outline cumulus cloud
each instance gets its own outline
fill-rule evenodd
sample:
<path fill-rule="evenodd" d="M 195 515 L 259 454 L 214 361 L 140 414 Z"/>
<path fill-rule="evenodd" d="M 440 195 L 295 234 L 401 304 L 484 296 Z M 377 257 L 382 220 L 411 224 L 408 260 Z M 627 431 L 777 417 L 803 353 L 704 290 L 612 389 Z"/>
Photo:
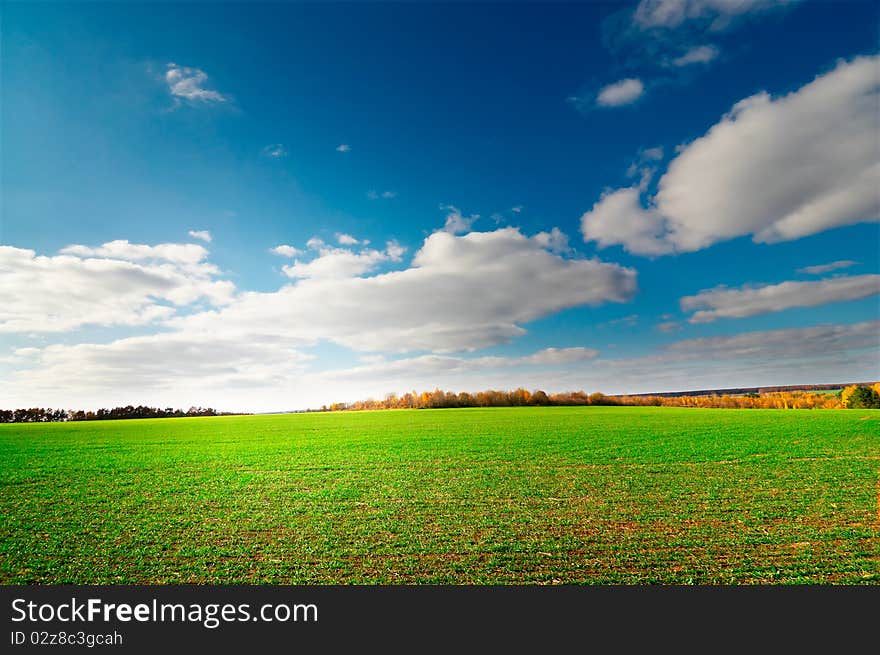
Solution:
<path fill-rule="evenodd" d="M 346 144 L 339 144 L 341 145 L 337 146 L 335 150 L 338 152 L 349 152 L 351 149 L 350 145 Z"/>
<path fill-rule="evenodd" d="M 86 325 L 140 325 L 171 317 L 180 308 L 202 302 L 218 306 L 231 302 L 235 289 L 231 282 L 215 279 L 220 270 L 205 260 L 208 252 L 200 246 L 192 244 L 160 244 L 156 246 L 132 244 L 127 241 L 113 241 L 96 248 L 75 245 L 64 248 L 59 256 L 38 256 L 35 251 L 0 245 L 0 332 L 34 333 L 68 331 Z"/>
<path fill-rule="evenodd" d="M 469 231 L 475 221 L 480 218 L 480 214 L 472 214 L 468 216 L 464 216 L 460 209 L 452 205 L 441 205 L 441 210 L 447 211 L 443 230 L 451 234 L 457 234 Z"/>
<path fill-rule="evenodd" d="M 154 246 L 143 244 L 133 244 L 126 240 L 114 240 L 97 247 L 93 247 L 77 244 L 64 247 L 59 251 L 63 254 L 74 255 L 80 257 L 95 257 L 117 259 L 131 261 L 139 261 L 158 260 L 180 265 L 200 265 L 209 253 L 203 246 L 195 244 L 163 243 Z"/>
<path fill-rule="evenodd" d="M 208 77 L 206 73 L 200 69 L 180 66 L 174 63 L 168 63 L 165 78 L 170 93 L 178 103 L 181 98 L 192 102 L 202 102 L 206 103 L 215 102 L 225 102 L 229 99 L 217 91 L 205 88 Z"/>
<path fill-rule="evenodd" d="M 449 367 L 449 361 L 429 358 L 503 344 L 524 333 L 526 324 L 567 308 L 628 301 L 636 291 L 636 272 L 594 259 L 567 258 L 550 251 L 546 240 L 524 235 L 516 227 L 458 236 L 440 230 L 427 237 L 407 268 L 368 276 L 325 275 L 318 267 L 335 267 L 343 253 L 371 257 L 370 251 L 333 248 L 317 238 L 309 241 L 314 257 L 306 276 L 273 292 L 244 292 L 233 295 L 231 285 L 215 287 L 211 264 L 185 250 L 116 242 L 95 248 L 76 246 L 76 251 L 126 253 L 140 261 L 98 259 L 89 254 L 37 257 L 34 252 L 7 247 L 0 250 L 0 323 L 4 331 L 68 330 L 87 324 L 117 325 L 161 319 L 163 332 L 102 343 L 64 344 L 15 350 L 3 360 L 15 373 L 0 381 L 0 395 L 17 404 L 38 402 L 76 406 L 146 402 L 159 405 L 199 404 L 239 409 L 280 409 L 361 396 L 373 388 L 362 380 L 346 387 L 346 374 L 308 372 L 309 348 L 327 342 L 365 353 L 429 352 L 423 362 Z M 587 348 L 551 348 L 515 357 L 476 357 L 466 362 L 453 362 L 455 370 L 542 370 L 595 359 L 596 352 Z M 199 300 L 218 304 L 174 316 L 175 303 Z M 380 255 L 389 259 L 401 259 L 404 248 L 390 241 Z M 384 360 L 373 359 L 365 365 L 380 366 Z M 83 381 L 71 390 L 69 379 Z M 171 258 L 159 261 L 157 252 Z"/>
<path fill-rule="evenodd" d="M 460 237 L 440 230 L 427 237 L 408 268 L 366 277 L 356 275 L 377 263 L 376 259 L 402 255 L 390 245 L 381 254 L 342 252 L 325 245 L 316 259 L 302 265 L 295 273 L 306 277 L 273 293 L 242 293 L 230 307 L 172 321 L 178 329 L 202 331 L 229 330 L 257 338 L 264 333 L 294 336 L 306 344 L 325 340 L 360 351 L 401 352 L 419 350 L 442 352 L 472 350 L 503 343 L 526 332 L 522 325 L 566 308 L 629 300 L 636 290 L 636 273 L 631 269 L 593 259 L 567 259 L 548 251 L 542 244 L 511 227 L 489 232 L 473 232 Z"/>
<path fill-rule="evenodd" d="M 617 107 L 633 103 L 643 95 L 644 91 L 644 86 L 640 79 L 634 78 L 627 78 L 603 87 L 598 93 L 596 97 L 596 104 L 601 107 Z"/>
<path fill-rule="evenodd" d="M 581 231 L 585 241 L 596 241 L 601 248 L 622 244 L 631 252 L 643 255 L 660 255 L 674 252 L 674 245 L 667 237 L 665 219 L 655 207 L 643 208 L 641 201 L 641 189 L 638 185 L 628 188 L 606 191 L 588 212 L 581 217 Z"/>
<path fill-rule="evenodd" d="M 838 260 L 826 264 L 809 266 L 798 269 L 797 272 L 812 275 L 822 274 L 857 265 L 859 262 L 851 260 Z"/>
<path fill-rule="evenodd" d="M 282 270 L 290 278 L 348 278 L 365 274 L 374 270 L 380 263 L 400 261 L 405 249 L 396 242 L 389 240 L 384 251 L 373 249 L 363 249 L 358 252 L 345 248 L 338 248 L 326 246 L 323 242 L 317 246 L 318 256 L 311 260 L 306 262 L 295 260 L 294 264 L 284 266 Z M 349 235 L 340 235 L 339 243 L 359 243 Z"/>
<path fill-rule="evenodd" d="M 547 232 L 540 232 L 533 237 L 538 244 L 554 253 L 563 254 L 570 252 L 568 236 L 556 227 Z"/>
<path fill-rule="evenodd" d="M 336 236 L 338 243 L 342 245 L 355 245 L 360 242 L 354 237 L 348 234 L 344 233 L 337 233 Z"/>
<path fill-rule="evenodd" d="M 719 49 L 713 45 L 702 45 L 689 48 L 685 53 L 678 57 L 674 58 L 671 62 L 673 66 L 678 67 L 688 66 L 694 64 L 706 64 L 716 59 L 719 54 Z"/>
<path fill-rule="evenodd" d="M 277 255 L 292 258 L 303 254 L 305 252 L 290 245 L 282 244 L 284 245 L 279 245 L 271 249 L 270 252 Z"/>
<path fill-rule="evenodd" d="M 188 233 L 190 237 L 198 239 L 208 243 L 212 242 L 212 236 L 210 232 L 206 230 L 190 230 Z"/>
<path fill-rule="evenodd" d="M 582 233 L 586 241 L 597 241 L 601 247 L 620 244 L 632 253 L 650 255 L 700 250 L 717 242 L 751 234 L 754 241 L 768 243 L 796 239 L 836 227 L 880 219 L 880 204 L 876 190 L 880 172 L 876 149 L 879 59 L 876 55 L 839 63 L 834 69 L 788 95 L 774 99 L 762 92 L 741 101 L 702 137 L 682 147 L 658 183 L 658 193 L 643 205 L 638 186 L 608 192 L 581 218 Z"/>
<path fill-rule="evenodd" d="M 835 302 L 859 299 L 880 293 L 880 275 L 863 275 L 859 276 L 845 276 L 813 281 L 788 281 L 777 284 L 730 289 L 723 287 L 702 291 L 697 295 L 681 298 L 680 305 L 684 311 L 695 311 L 688 321 L 692 323 L 706 323 L 722 318 L 741 318 L 798 307 L 810 307 Z"/>

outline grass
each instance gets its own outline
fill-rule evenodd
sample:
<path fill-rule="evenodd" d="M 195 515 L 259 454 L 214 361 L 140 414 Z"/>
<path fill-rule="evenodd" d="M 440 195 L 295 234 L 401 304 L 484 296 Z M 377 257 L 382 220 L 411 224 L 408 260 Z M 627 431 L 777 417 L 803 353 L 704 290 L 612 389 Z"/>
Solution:
<path fill-rule="evenodd" d="M 730 410 L 634 407 L 565 407 L 399 411 L 0 425 L 0 582 L 7 584 L 66 583 L 206 583 L 347 584 L 452 583 L 456 584 L 649 583 L 753 584 L 780 583 L 880 583 L 880 411 Z"/>

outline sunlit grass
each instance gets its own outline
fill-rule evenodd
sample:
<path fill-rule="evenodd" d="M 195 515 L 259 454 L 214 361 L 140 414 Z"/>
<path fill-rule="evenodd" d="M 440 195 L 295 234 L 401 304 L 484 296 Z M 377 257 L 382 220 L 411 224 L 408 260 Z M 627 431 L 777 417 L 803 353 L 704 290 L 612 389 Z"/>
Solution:
<path fill-rule="evenodd" d="M 0 580 L 4 583 L 716 583 L 880 583 L 880 524 L 878 520 L 878 471 L 880 467 L 880 411 L 797 411 L 595 407 L 399 411 L 12 425 L 0 425 Z"/>

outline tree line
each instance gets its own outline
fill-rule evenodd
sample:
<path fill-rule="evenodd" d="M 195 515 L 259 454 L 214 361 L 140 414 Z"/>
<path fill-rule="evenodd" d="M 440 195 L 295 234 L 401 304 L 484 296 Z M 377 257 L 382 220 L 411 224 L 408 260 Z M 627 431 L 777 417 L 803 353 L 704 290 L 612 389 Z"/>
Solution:
<path fill-rule="evenodd" d="M 129 405 L 122 407 L 116 407 L 111 409 L 103 408 L 93 411 L 57 409 L 47 408 L 33 408 L 9 410 L 0 409 L 0 423 L 25 423 L 48 422 L 106 420 L 149 418 L 168 418 L 229 415 L 229 412 L 220 412 L 212 408 L 192 407 L 185 411 L 181 409 L 169 408 L 165 409 L 140 405 L 136 406 Z"/>
<path fill-rule="evenodd" d="M 562 406 L 650 406 L 761 409 L 880 409 L 880 381 L 870 386 L 851 385 L 835 393 L 815 393 L 803 391 L 778 391 L 763 393 L 664 396 L 658 395 L 618 396 L 580 391 L 548 394 L 542 390 L 531 391 L 521 388 L 510 390 L 487 390 L 474 393 L 462 392 L 458 393 L 437 389 L 433 391 L 409 392 L 399 395 L 391 393 L 381 400 L 371 399 L 347 403 L 336 403 L 322 407 L 320 411 L 353 411 L 391 409 L 431 409 L 465 407 Z"/>

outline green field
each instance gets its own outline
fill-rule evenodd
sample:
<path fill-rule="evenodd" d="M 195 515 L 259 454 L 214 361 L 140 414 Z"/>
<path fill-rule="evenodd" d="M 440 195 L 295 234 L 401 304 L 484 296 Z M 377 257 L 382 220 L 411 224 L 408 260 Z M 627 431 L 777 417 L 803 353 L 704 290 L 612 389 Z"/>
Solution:
<path fill-rule="evenodd" d="M 552 583 L 880 583 L 880 529 L 878 477 L 880 470 L 880 410 L 732 410 L 629 407 L 558 407 L 396 411 L 0 425 L 0 581 L 4 583 L 275 583 L 279 584 Z"/>

